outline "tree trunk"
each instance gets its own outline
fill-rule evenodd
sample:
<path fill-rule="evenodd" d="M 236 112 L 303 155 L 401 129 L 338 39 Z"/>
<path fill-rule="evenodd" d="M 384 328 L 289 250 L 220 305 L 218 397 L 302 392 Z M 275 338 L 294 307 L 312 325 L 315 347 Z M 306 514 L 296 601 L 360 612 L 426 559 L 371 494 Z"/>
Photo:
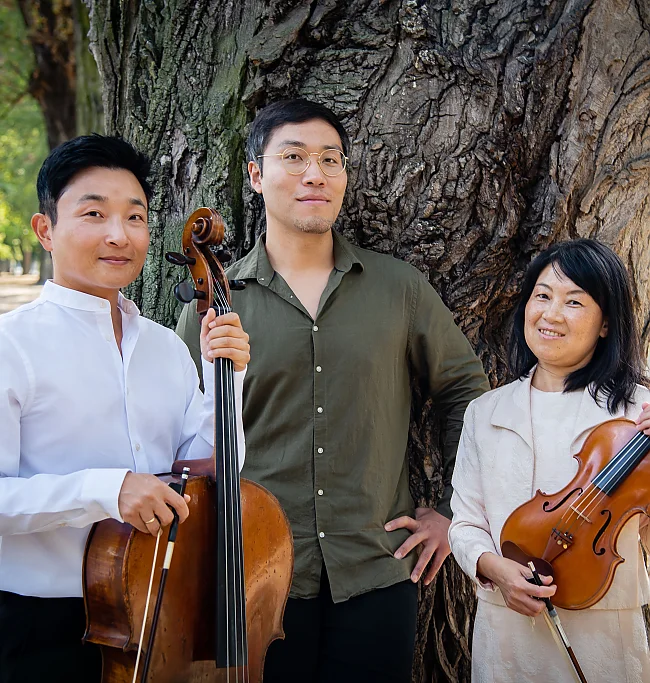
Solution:
<path fill-rule="evenodd" d="M 28 38 L 35 54 L 36 66 L 30 80 L 29 91 L 41 107 L 45 120 L 49 149 L 76 135 L 75 49 L 73 16 L 71 0 L 17 0 L 21 12 L 28 30 Z"/>
<path fill-rule="evenodd" d="M 302 96 L 329 104 L 342 118 L 353 140 L 348 196 L 338 225 L 345 235 L 363 246 L 407 260 L 422 270 L 445 300 L 481 358 L 494 386 L 506 379 L 505 349 L 507 325 L 524 269 L 536 253 L 558 239 L 590 235 L 613 247 L 629 266 L 646 343 L 650 321 L 648 224 L 650 167 L 650 8 L 641 0 L 319 0 L 153 0 L 91 0 L 91 44 L 103 79 L 106 132 L 120 133 L 154 158 L 156 194 L 151 204 L 152 246 L 145 272 L 132 292 L 146 315 L 172 326 L 179 308 L 169 294 L 178 274 L 162 260 L 165 250 L 178 248 L 182 221 L 199 205 L 212 205 L 222 212 L 229 226 L 228 240 L 238 256 L 250 248 L 265 222 L 262 202 L 243 181 L 245 128 L 259 107 L 280 98 Z M 450 558 L 434 586 L 422 590 L 415 681 L 468 681 L 473 590 Z M 440 462 L 431 404 L 416 400 L 411 431 L 412 492 L 417 502 L 434 504 L 441 491 Z"/>

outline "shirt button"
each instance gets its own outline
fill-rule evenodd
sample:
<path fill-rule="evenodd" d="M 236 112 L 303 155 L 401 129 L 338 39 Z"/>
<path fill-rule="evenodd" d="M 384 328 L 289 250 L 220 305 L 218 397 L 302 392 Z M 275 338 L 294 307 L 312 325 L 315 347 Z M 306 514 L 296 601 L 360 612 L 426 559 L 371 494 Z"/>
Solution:
<path fill-rule="evenodd" d="M 317 409 L 318 414 L 319 413 L 323 413 L 323 408 L 319 406 Z"/>
<path fill-rule="evenodd" d="M 135 449 L 136 451 L 140 451 L 141 447 L 139 443 L 136 443 L 135 445 Z"/>
<path fill-rule="evenodd" d="M 317 492 L 319 496 L 322 496 L 324 493 L 325 492 L 321 489 L 320 488 Z"/>
<path fill-rule="evenodd" d="M 100 307 L 102 308 L 106 308 L 106 302 L 102 301 L 101 303 L 100 301 Z"/>
<path fill-rule="evenodd" d="M 320 532 L 319 535 L 320 538 L 324 538 L 325 537 L 325 533 L 324 532 Z"/>
<path fill-rule="evenodd" d="M 106 335 L 105 338 L 106 341 L 109 342 L 111 341 L 111 337 L 110 335 Z"/>
<path fill-rule="evenodd" d="M 322 454 L 324 451 L 325 450 L 321 447 L 320 446 L 317 450 L 319 454 Z"/>
<path fill-rule="evenodd" d="M 319 329 L 317 325 L 314 325 L 313 327 L 313 331 L 317 332 Z"/>
<path fill-rule="evenodd" d="M 322 371 L 322 367 L 320 366 L 316 366 L 316 371 L 320 373 Z"/>

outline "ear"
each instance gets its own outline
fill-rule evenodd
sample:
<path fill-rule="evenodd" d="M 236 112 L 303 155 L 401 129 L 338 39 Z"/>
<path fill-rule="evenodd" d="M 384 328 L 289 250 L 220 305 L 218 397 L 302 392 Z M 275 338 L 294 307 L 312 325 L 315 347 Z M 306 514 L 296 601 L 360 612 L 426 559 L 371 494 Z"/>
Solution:
<path fill-rule="evenodd" d="M 599 334 L 600 337 L 605 338 L 608 334 L 608 322 L 607 318 L 605 318 L 602 325 L 601 330 Z"/>
<path fill-rule="evenodd" d="M 248 170 L 250 182 L 253 190 L 259 194 L 262 194 L 262 174 L 261 170 L 259 166 L 256 162 L 250 161 L 248 164 Z"/>
<path fill-rule="evenodd" d="M 52 241 L 52 226 L 51 219 L 47 216 L 41 213 L 37 213 L 32 216 L 31 222 L 31 226 L 39 241 L 45 250 L 50 252 L 53 250 Z"/>

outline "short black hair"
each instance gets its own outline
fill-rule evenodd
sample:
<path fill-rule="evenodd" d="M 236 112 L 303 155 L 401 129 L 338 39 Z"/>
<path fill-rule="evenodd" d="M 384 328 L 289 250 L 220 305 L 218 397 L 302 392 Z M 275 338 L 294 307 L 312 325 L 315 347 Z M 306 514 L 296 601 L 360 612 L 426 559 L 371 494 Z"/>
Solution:
<path fill-rule="evenodd" d="M 256 162 L 262 171 L 262 159 L 258 159 L 259 155 L 263 154 L 270 138 L 276 129 L 286 124 L 293 123 L 301 123 L 320 119 L 331 125 L 337 132 L 341 140 L 344 154 L 348 156 L 350 142 L 346 131 L 338 117 L 327 107 L 321 104 L 304 99 L 281 100 L 269 105 L 261 110 L 253 121 L 246 145 L 246 150 L 248 161 Z"/>
<path fill-rule="evenodd" d="M 590 239 L 579 239 L 554 245 L 538 255 L 528 267 L 521 290 L 521 298 L 515 310 L 510 348 L 510 363 L 512 374 L 522 380 L 538 361 L 526 342 L 524 334 L 525 309 L 541 272 L 549 265 L 579 286 L 596 301 L 608 323 L 608 336 L 599 338 L 593 357 L 587 365 L 569 374 L 565 380 L 564 392 L 588 388 L 595 401 L 605 398 L 608 410 L 612 415 L 622 403 L 627 407 L 632 403 L 636 384 L 648 386 L 638 330 L 634 314 L 631 289 L 628 274 L 620 258 L 610 249 L 598 241 Z"/>
<path fill-rule="evenodd" d="M 117 137 L 94 134 L 80 136 L 65 142 L 53 149 L 45 160 L 39 172 L 37 182 L 37 190 L 40 212 L 50 217 L 54 225 L 57 221 L 57 202 L 75 175 L 89 168 L 98 167 L 113 169 L 122 169 L 132 172 L 140 184 L 149 204 L 152 194 L 152 187 L 148 180 L 151 168 L 151 163 L 148 157 L 134 148 L 131 144 Z"/>

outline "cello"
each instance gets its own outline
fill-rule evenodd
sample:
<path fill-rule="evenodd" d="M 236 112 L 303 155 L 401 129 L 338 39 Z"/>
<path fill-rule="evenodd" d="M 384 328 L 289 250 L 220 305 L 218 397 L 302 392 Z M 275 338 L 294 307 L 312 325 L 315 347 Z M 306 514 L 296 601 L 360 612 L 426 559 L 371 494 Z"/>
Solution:
<path fill-rule="evenodd" d="M 175 523 L 154 538 L 112 518 L 95 524 L 88 537 L 84 559 L 83 580 L 87 625 L 84 641 L 100 644 L 103 662 L 102 683 L 261 683 L 265 653 L 272 640 L 283 637 L 282 620 L 293 572 L 293 546 L 290 525 L 277 499 L 259 484 L 239 478 L 236 435 L 233 368 L 230 359 L 215 359 L 215 447 L 211 459 L 175 461 L 171 473 L 160 475 L 162 480 L 191 496 L 188 519 L 179 529 Z M 220 315 L 231 310 L 230 288 L 241 288 L 242 282 L 229 283 L 222 266 L 228 256 L 223 248 L 215 253 L 210 249 L 221 245 L 226 227 L 215 210 L 201 207 L 190 216 L 183 231 L 183 252 L 165 255 L 173 265 L 189 266 L 195 286 L 185 281 L 175 287 L 175 296 L 185 303 L 196 298 L 199 315 L 204 315 L 212 305 Z M 168 546 L 164 558 L 158 552 L 160 538 Z M 158 593 L 155 609 L 149 609 L 149 596 Z M 170 562 L 176 545 L 175 564 Z"/>

